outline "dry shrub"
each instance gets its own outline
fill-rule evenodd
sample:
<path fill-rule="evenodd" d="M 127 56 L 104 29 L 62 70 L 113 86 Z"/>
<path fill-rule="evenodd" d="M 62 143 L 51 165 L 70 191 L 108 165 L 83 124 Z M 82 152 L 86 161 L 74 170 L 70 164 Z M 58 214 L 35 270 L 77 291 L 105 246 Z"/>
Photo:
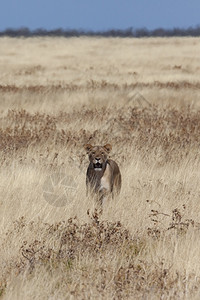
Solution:
<path fill-rule="evenodd" d="M 152 209 L 150 214 L 149 215 L 152 223 L 153 221 L 153 226 L 152 226 L 147 229 L 148 235 L 156 238 L 160 238 L 160 236 L 164 234 L 168 231 L 173 229 L 176 233 L 181 235 L 186 233 L 188 229 L 192 229 L 199 230 L 200 228 L 200 223 L 191 219 L 186 218 L 185 219 L 184 214 L 186 207 L 184 204 L 181 208 L 176 208 L 172 210 L 171 214 L 167 214 L 163 212 L 153 209 Z"/>
<path fill-rule="evenodd" d="M 46 145 L 46 147 L 64 146 L 69 147 L 81 147 L 87 141 L 94 143 L 99 139 L 99 143 L 108 140 L 120 148 L 126 143 L 126 145 L 132 145 L 140 151 L 148 147 L 148 151 L 152 151 L 156 156 L 158 152 L 164 158 L 172 159 L 175 157 L 181 159 L 187 155 L 192 145 L 193 151 L 198 151 L 200 142 L 199 134 L 200 128 L 199 121 L 200 115 L 200 111 L 191 111 L 190 106 L 180 110 L 174 109 L 159 109 L 154 106 L 149 108 L 127 107 L 124 109 L 106 109 L 104 108 L 96 110 L 83 109 L 81 111 L 75 111 L 71 114 L 61 112 L 58 116 L 38 113 L 31 114 L 24 110 L 18 111 L 14 110 L 9 112 L 3 121 L 5 127 L 1 129 L 1 147 L 2 151 L 15 151 L 28 148 L 30 145 L 40 147 Z M 102 126 L 94 130 L 82 128 L 78 131 L 72 128 L 68 129 L 60 129 L 61 126 L 67 127 L 74 120 L 79 118 L 82 121 L 86 120 L 88 124 L 92 124 L 94 120 L 101 122 Z M 107 117 L 112 113 L 112 118 Z"/>
<path fill-rule="evenodd" d="M 178 294 L 185 295 L 187 288 L 186 280 L 186 275 L 172 268 L 164 258 L 157 262 L 148 258 L 149 245 L 156 239 L 158 243 L 165 239 L 165 235 L 173 228 L 176 232 L 176 238 L 185 236 L 190 225 L 194 228 L 198 225 L 192 220 L 184 220 L 180 210 L 174 209 L 171 216 L 172 220 L 168 219 L 168 228 L 163 228 L 159 224 L 159 216 L 170 217 L 169 215 L 153 210 L 150 216 L 154 225 L 147 229 L 148 239 L 145 235 L 133 237 L 129 230 L 124 227 L 120 222 L 110 222 L 106 220 L 101 220 L 100 212 L 96 210 L 92 213 L 88 211 L 89 221 L 83 224 L 75 217 L 68 220 L 53 224 L 38 222 L 29 222 L 23 217 L 13 223 L 12 229 L 6 233 L 4 243 L 9 240 L 18 236 L 23 238 L 20 243 L 19 251 L 18 255 L 9 260 L 4 268 L 4 277 L 1 278 L 2 286 L 2 293 L 4 293 L 10 278 L 14 274 L 22 278 L 26 277 L 30 281 L 34 279 L 41 272 L 49 273 L 49 277 L 54 282 L 49 292 L 49 296 L 56 297 L 58 296 L 63 297 L 64 293 L 78 297 L 84 294 L 84 297 L 97 295 L 115 297 L 115 299 L 128 298 L 135 296 L 140 298 L 141 295 L 152 298 L 156 297 L 176 297 Z M 88 285 L 92 284 L 91 278 L 93 278 L 93 286 L 88 290 Z M 194 284 L 191 289 L 196 288 L 199 280 Z M 194 274 L 191 274 L 189 279 L 194 280 Z M 34 239 L 36 231 L 39 239 Z M 120 258 L 116 265 L 116 257 Z"/>
<path fill-rule="evenodd" d="M 49 261 L 55 260 L 64 262 L 71 261 L 80 256 L 84 257 L 87 253 L 92 256 L 103 256 L 107 252 L 115 251 L 119 254 L 123 252 L 126 247 L 131 248 L 134 254 L 138 254 L 142 247 L 142 245 L 132 238 L 130 232 L 119 222 L 115 222 L 103 221 L 99 219 L 100 217 L 99 212 L 95 209 L 93 213 L 88 212 L 90 222 L 81 225 L 76 217 L 72 218 L 68 220 L 53 224 L 44 223 L 40 225 L 40 240 L 33 240 L 30 244 L 28 241 L 24 240 L 20 248 L 21 255 L 20 262 L 18 266 L 20 270 L 26 266 L 30 267 L 31 271 L 34 269 L 37 264 L 45 263 Z M 14 222 L 12 231 L 6 233 L 6 236 L 14 235 L 14 232 L 20 234 L 26 229 L 31 230 L 39 225 L 33 222 L 28 223 L 23 216 L 20 220 Z M 52 248 L 51 241 L 49 244 L 49 240 L 53 241 L 54 245 Z M 115 246 L 119 244 L 119 248 Z"/>

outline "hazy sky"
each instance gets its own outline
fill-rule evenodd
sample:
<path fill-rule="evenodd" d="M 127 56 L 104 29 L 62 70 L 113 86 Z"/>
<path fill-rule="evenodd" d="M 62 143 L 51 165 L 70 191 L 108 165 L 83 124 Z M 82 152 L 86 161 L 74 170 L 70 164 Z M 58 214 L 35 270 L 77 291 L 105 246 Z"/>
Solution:
<path fill-rule="evenodd" d="M 200 0 L 124 0 L 51 0 L 0 0 L 0 30 L 11 28 L 28 27 L 31 29 L 41 28 L 50 29 L 61 28 L 101 30 L 110 29 L 124 29 L 129 27 L 138 28 L 145 27 L 149 29 L 153 29 L 158 27 L 169 28 L 178 27 L 185 28 L 192 26 L 200 25 Z"/>

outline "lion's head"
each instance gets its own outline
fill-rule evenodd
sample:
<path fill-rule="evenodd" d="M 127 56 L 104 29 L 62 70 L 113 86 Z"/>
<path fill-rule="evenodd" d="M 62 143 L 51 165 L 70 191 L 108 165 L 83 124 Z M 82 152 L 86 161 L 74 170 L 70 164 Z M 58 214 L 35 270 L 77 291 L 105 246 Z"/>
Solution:
<path fill-rule="evenodd" d="M 100 171 L 105 168 L 107 160 L 107 157 L 109 153 L 112 149 L 112 146 L 109 144 L 107 144 L 103 146 L 93 146 L 90 144 L 86 144 L 84 147 L 87 152 L 89 157 L 90 163 L 92 163 L 95 171 Z"/>

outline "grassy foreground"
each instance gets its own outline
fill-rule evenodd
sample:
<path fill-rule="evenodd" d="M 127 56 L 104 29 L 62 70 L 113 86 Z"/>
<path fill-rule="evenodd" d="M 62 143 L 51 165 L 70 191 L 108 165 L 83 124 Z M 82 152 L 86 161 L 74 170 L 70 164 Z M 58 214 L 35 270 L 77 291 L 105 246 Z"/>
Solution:
<path fill-rule="evenodd" d="M 191 38 L 146 39 L 48 38 L 16 39 L 1 38 L 0 57 L 0 163 L 0 294 L 3 299 L 200 299 L 200 293 L 200 230 L 200 171 L 200 94 L 199 39 Z M 123 183 L 120 197 L 105 206 L 102 215 L 96 210 L 93 200 L 85 196 L 85 174 L 88 161 L 82 145 L 87 143 L 100 144 L 112 143 L 113 148 L 111 157 L 117 161 L 121 169 Z"/>

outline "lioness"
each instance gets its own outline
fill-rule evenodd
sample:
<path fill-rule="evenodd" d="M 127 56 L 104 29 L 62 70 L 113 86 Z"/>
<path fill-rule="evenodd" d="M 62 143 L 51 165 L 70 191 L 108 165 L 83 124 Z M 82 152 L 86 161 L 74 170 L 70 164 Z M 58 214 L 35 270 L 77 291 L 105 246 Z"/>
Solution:
<path fill-rule="evenodd" d="M 119 193 L 121 188 L 121 174 L 118 166 L 116 162 L 112 160 L 107 158 L 107 157 L 113 147 L 109 143 L 104 146 L 93 146 L 90 144 L 86 144 L 84 147 L 88 154 L 90 163 L 89 164 L 86 175 L 86 183 L 87 193 L 91 192 L 97 196 L 98 202 L 102 205 L 105 201 L 108 195 L 113 195 Z"/>

